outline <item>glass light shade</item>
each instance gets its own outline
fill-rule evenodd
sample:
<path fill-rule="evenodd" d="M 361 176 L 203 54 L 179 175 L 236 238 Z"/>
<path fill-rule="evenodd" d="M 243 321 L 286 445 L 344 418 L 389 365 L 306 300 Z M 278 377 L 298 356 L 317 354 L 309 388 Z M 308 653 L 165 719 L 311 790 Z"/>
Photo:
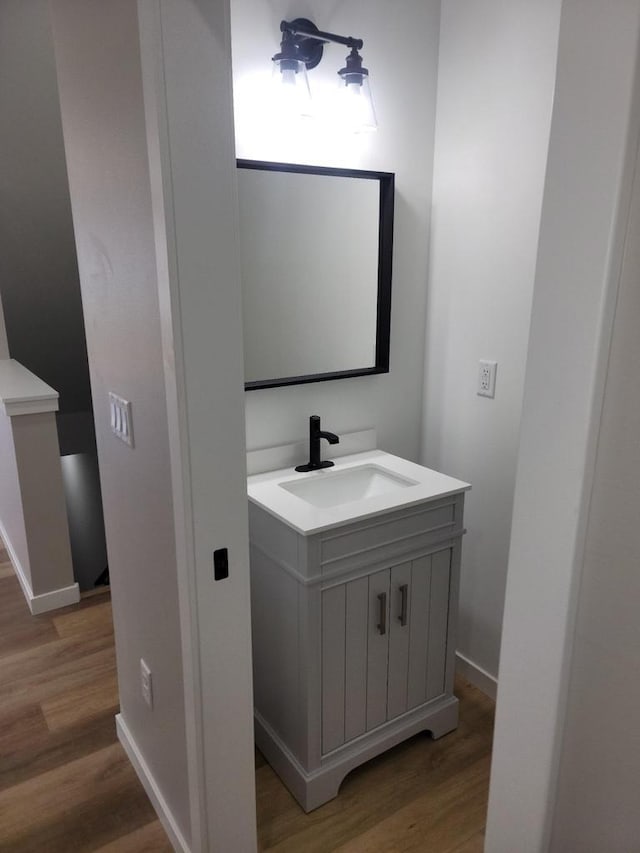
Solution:
<path fill-rule="evenodd" d="M 276 108 L 284 119 L 299 116 L 307 117 L 312 115 L 312 103 L 305 62 L 298 60 L 287 59 L 279 60 L 273 60 L 272 83 L 273 94 Z"/>
<path fill-rule="evenodd" d="M 372 132 L 377 130 L 377 120 L 369 83 L 368 75 L 364 75 L 360 80 L 349 77 L 339 80 L 339 91 L 341 119 L 344 125 L 356 133 L 365 132 Z"/>

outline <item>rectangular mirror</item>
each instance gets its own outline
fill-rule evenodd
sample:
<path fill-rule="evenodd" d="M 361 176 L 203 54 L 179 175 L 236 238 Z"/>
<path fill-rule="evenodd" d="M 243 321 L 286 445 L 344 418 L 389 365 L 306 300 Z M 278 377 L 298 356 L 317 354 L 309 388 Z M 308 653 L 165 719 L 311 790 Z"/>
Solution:
<path fill-rule="evenodd" d="M 394 175 L 388 173 L 242 160 L 237 160 L 238 172 L 245 365 L 245 386 L 247 390 L 382 373 L 389 371 L 389 348 L 394 198 Z"/>

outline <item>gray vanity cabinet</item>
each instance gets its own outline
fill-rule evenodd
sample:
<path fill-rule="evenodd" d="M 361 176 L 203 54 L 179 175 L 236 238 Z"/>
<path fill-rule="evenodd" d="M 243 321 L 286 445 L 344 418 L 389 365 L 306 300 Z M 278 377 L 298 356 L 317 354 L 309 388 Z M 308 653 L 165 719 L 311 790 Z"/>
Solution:
<path fill-rule="evenodd" d="M 256 505 L 250 504 L 250 520 L 256 743 L 307 812 L 335 796 L 345 775 L 354 767 L 425 728 L 436 738 L 457 726 L 457 701 L 453 695 L 455 636 L 464 492 L 304 537 Z"/>
<path fill-rule="evenodd" d="M 446 550 L 386 569 L 346 583 L 337 584 L 322 591 L 321 615 L 322 623 L 322 753 L 326 754 L 353 739 L 444 693 L 451 549 Z"/>

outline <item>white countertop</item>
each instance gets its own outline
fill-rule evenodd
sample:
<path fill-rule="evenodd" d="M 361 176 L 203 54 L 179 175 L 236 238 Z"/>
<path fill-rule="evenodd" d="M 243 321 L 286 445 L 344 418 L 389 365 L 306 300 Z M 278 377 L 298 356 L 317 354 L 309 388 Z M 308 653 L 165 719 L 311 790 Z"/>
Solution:
<path fill-rule="evenodd" d="M 269 513 L 304 535 L 310 535 L 335 527 L 346 525 L 355 521 L 420 503 L 469 490 L 471 486 L 464 482 L 379 450 L 373 450 L 336 459 L 334 467 L 306 473 L 296 473 L 292 467 L 247 477 L 249 499 Z M 336 473 L 365 465 L 375 465 L 415 483 L 394 491 L 329 507 L 314 506 L 283 488 L 280 484 L 314 478 L 329 478 Z"/>
<path fill-rule="evenodd" d="M 56 391 L 21 364 L 13 359 L 2 359 L 0 363 L 0 408 L 9 416 L 47 412 L 58 410 L 58 392 Z"/>

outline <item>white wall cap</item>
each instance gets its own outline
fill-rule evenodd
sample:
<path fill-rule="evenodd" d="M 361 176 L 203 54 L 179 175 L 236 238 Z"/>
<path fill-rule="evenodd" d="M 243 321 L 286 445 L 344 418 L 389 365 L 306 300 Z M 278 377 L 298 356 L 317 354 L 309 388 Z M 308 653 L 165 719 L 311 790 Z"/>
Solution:
<path fill-rule="evenodd" d="M 57 392 L 25 367 L 14 359 L 2 359 L 0 363 L 0 405 L 3 412 L 10 417 L 19 415 L 58 411 L 59 406 L 58 401 L 59 396 Z"/>

